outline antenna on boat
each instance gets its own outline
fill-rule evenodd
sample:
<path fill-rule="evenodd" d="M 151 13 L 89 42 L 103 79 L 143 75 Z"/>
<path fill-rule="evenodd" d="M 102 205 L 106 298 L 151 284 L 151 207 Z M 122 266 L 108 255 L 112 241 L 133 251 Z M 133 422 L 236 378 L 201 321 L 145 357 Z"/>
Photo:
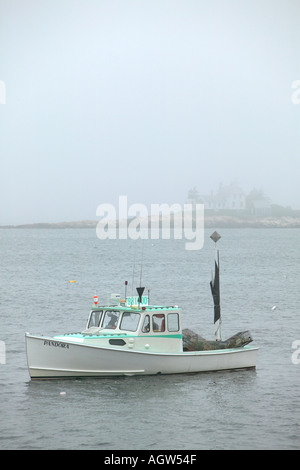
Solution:
<path fill-rule="evenodd" d="M 145 287 L 142 287 L 142 278 L 143 260 L 144 244 L 144 240 L 143 238 L 142 249 L 141 265 L 140 276 L 140 287 L 136 288 L 138 293 L 139 298 L 138 299 L 138 307 L 139 309 L 141 302 L 142 304 L 142 296 L 145 289 Z"/>
<path fill-rule="evenodd" d="M 214 319 L 215 331 L 216 341 L 222 340 L 221 335 L 221 319 L 220 296 L 220 286 L 219 263 L 219 251 L 217 248 L 217 243 L 221 236 L 216 231 L 209 237 L 214 241 L 215 245 L 215 272 L 214 277 L 212 274 L 212 279 L 210 283 L 211 290 L 214 302 Z"/>
<path fill-rule="evenodd" d="M 142 250 L 141 263 L 140 278 L 140 285 L 141 287 L 142 277 L 143 261 L 144 245 L 144 241 L 143 239 Z"/>
<path fill-rule="evenodd" d="M 136 253 L 136 244 L 133 246 L 135 246 L 134 253 L 134 262 L 133 266 L 132 279 L 132 290 L 131 299 L 130 306 L 132 306 L 133 300 L 133 294 L 134 278 L 135 267 Z"/>
<path fill-rule="evenodd" d="M 125 306 L 127 302 L 127 291 L 128 281 L 125 281 L 125 298 L 124 296 L 125 300 Z"/>

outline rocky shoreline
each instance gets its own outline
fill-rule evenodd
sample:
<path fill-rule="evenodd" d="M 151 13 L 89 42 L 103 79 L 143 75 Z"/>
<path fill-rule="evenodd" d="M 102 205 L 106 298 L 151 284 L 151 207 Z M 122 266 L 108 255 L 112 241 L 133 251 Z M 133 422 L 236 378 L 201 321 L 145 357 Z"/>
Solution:
<path fill-rule="evenodd" d="M 300 217 L 291 217 L 287 216 L 277 217 L 267 217 L 263 218 L 249 217 L 242 218 L 231 216 L 210 216 L 205 218 L 205 227 L 210 228 L 214 227 L 227 228 L 300 228 Z"/>

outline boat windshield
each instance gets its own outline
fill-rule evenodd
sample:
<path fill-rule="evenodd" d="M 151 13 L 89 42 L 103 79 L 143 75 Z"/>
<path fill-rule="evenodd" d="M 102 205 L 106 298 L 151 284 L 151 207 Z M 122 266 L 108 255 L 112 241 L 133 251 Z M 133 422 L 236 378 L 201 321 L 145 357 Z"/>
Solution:
<path fill-rule="evenodd" d="M 88 328 L 93 327 L 99 327 L 103 312 L 103 310 L 98 310 L 100 311 L 92 311 L 90 315 L 88 326 Z"/>
<path fill-rule="evenodd" d="M 140 314 L 139 313 L 131 312 L 124 312 L 122 318 L 120 325 L 120 330 L 124 330 L 135 331 L 137 330 L 140 318 Z"/>
<path fill-rule="evenodd" d="M 115 329 L 117 325 L 120 314 L 120 311 L 113 311 L 107 310 L 105 313 L 102 324 L 102 328 L 107 329 Z"/>

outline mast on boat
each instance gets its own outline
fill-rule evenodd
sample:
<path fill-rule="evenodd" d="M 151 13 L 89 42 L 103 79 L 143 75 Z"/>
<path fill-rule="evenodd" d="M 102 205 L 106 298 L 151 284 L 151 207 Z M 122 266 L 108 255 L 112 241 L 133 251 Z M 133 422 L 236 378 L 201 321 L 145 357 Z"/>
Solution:
<path fill-rule="evenodd" d="M 136 288 L 136 289 L 138 293 L 138 308 L 140 308 L 140 304 L 142 303 L 142 296 L 145 289 L 145 287 L 142 287 L 142 278 L 143 260 L 144 245 L 144 241 L 143 239 L 142 252 L 141 266 L 140 275 L 140 286 Z"/>
<path fill-rule="evenodd" d="M 221 318 L 220 295 L 220 283 L 219 260 L 219 251 L 217 248 L 217 243 L 221 236 L 216 231 L 209 237 L 214 241 L 215 245 L 215 272 L 214 277 L 212 274 L 212 280 L 210 281 L 210 285 L 214 303 L 214 317 L 215 333 L 216 341 L 222 341 L 221 330 Z"/>

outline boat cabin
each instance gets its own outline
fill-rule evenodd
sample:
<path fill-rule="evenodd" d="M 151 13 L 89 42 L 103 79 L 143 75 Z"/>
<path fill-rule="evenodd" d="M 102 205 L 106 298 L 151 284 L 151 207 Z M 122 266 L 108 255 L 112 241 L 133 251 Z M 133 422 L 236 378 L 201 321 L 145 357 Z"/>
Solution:
<path fill-rule="evenodd" d="M 129 307 L 121 304 L 116 306 L 99 306 L 92 308 L 87 322 L 86 329 L 81 333 L 86 337 L 106 338 L 110 345 L 121 346 L 127 346 L 133 349 L 159 351 L 166 350 L 171 352 L 178 352 L 182 351 L 182 336 L 180 316 L 180 309 L 176 306 L 167 307 L 157 306 Z"/>
<path fill-rule="evenodd" d="M 140 334 L 169 332 L 180 332 L 180 320 L 178 308 L 174 311 L 175 307 L 144 307 L 140 310 L 128 308 L 116 307 L 106 307 L 97 307 L 97 309 L 93 309 L 90 313 L 86 327 L 86 331 L 92 328 L 94 329 L 123 331 L 136 332 Z"/>

